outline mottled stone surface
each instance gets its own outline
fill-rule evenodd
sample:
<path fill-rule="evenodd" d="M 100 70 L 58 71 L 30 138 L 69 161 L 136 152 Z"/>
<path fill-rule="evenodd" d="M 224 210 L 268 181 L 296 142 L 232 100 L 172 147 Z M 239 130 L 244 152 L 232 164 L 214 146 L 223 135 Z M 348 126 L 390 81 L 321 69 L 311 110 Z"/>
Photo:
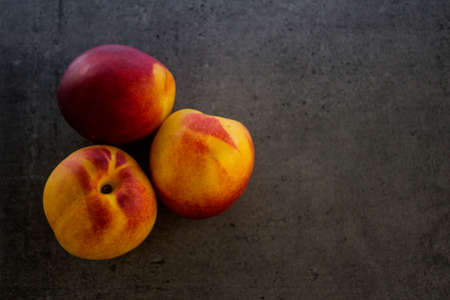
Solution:
<path fill-rule="evenodd" d="M 83 1 L 24 1 L 2 0 L 0 4 L 0 206 L 0 299 L 61 299 L 351 299 L 449 299 L 450 287 L 450 4 L 449 0 L 411 1 L 302 0 L 296 1 L 129 1 L 107 0 Z M 41 197 L 46 177 L 63 158 L 76 149 L 90 144 L 66 124 L 57 107 L 56 90 L 60 79 L 69 62 L 84 50 L 103 43 L 119 43 L 134 46 L 158 58 L 173 72 L 177 85 L 176 109 L 188 107 L 239 120 L 252 131 L 256 150 L 254 174 L 244 195 L 225 214 L 201 222 L 182 219 L 161 206 L 155 228 L 147 240 L 131 253 L 113 260 L 93 262 L 70 257 L 57 243 L 45 219 Z M 149 139 L 124 147 L 145 166 L 150 143 Z"/>

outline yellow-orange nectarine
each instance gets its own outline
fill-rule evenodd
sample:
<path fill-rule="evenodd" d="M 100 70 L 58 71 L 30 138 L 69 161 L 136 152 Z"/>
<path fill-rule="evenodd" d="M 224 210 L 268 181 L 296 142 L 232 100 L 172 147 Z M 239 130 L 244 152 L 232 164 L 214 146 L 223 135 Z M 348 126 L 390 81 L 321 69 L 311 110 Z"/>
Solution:
<path fill-rule="evenodd" d="M 85 259 L 105 259 L 115 257 L 123 254 L 138 246 L 149 234 L 155 222 L 157 211 L 157 204 L 153 189 L 147 177 L 134 159 L 123 151 L 115 147 L 99 145 L 86 147 L 72 153 L 55 168 L 49 177 L 44 188 L 43 201 L 44 211 L 48 221 L 60 245 L 71 254 Z"/>
<path fill-rule="evenodd" d="M 152 144 L 150 154 L 150 166 L 152 181 L 162 202 L 169 208 L 180 215 L 191 218 L 206 218 L 220 213 L 232 205 L 245 189 L 252 173 L 254 161 L 254 147 L 249 131 L 240 122 L 220 117 L 207 115 L 193 109 L 182 109 L 169 116 L 159 129 Z"/>

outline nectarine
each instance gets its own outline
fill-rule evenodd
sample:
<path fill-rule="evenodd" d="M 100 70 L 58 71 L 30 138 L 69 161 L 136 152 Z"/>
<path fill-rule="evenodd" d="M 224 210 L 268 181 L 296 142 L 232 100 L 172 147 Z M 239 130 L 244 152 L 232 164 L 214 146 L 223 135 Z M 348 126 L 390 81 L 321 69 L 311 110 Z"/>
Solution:
<path fill-rule="evenodd" d="M 234 203 L 243 192 L 250 178 L 253 169 L 254 159 L 254 147 L 249 131 L 240 122 L 220 117 L 207 115 L 193 109 L 183 109 L 172 114 L 165 120 L 156 135 L 151 147 L 150 156 L 150 166 L 152 181 L 162 202 L 170 209 L 183 216 L 196 219 L 209 217 L 221 213 Z"/>
<path fill-rule="evenodd" d="M 100 145 L 83 148 L 71 154 L 60 163 L 53 171 L 49 177 L 44 188 L 43 201 L 44 211 L 48 221 L 59 243 L 66 251 L 78 257 L 89 259 L 105 259 L 115 257 L 123 254 L 138 246 L 149 234 L 155 222 L 157 211 L 157 204 L 154 191 L 147 177 L 134 159 L 118 148 Z"/>
<path fill-rule="evenodd" d="M 175 81 L 170 71 L 161 63 L 154 58 L 139 50 L 128 46 L 118 45 L 103 45 L 89 50 L 80 55 L 70 64 L 61 81 L 58 90 L 59 107 L 63 115 L 70 125 L 86 138 L 95 142 L 104 142 L 114 144 L 121 144 L 133 141 L 149 135 L 157 128 L 172 110 L 175 94 Z"/>

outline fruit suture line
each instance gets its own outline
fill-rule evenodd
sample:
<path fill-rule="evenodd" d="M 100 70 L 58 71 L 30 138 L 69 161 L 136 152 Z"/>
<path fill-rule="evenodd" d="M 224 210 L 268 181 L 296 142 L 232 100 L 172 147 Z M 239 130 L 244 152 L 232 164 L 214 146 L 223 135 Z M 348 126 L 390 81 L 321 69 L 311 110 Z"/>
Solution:
<path fill-rule="evenodd" d="M 117 145 L 135 141 L 157 131 L 149 152 L 151 177 L 160 201 L 174 212 L 188 218 L 199 219 L 210 217 L 223 212 L 239 198 L 249 181 L 254 166 L 254 148 L 251 136 L 246 127 L 239 122 L 221 117 L 208 115 L 192 109 L 183 109 L 171 114 L 175 97 L 175 81 L 173 75 L 162 63 L 138 49 L 121 45 L 103 45 L 84 52 L 70 64 L 61 80 L 58 90 L 58 104 L 61 112 L 69 124 L 83 136 L 91 141 Z M 138 246 L 150 233 L 155 223 L 157 212 L 157 201 L 153 186 L 137 162 L 129 155 L 115 146 L 95 145 L 77 150 L 64 159 L 51 173 L 44 187 L 43 206 L 46 217 L 60 245 L 71 254 L 84 259 L 108 259 L 122 255 Z"/>

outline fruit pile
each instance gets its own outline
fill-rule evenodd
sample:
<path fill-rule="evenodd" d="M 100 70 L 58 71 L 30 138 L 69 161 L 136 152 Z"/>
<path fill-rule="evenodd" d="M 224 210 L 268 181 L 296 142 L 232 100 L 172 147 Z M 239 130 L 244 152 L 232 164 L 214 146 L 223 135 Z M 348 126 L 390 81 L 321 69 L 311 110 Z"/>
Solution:
<path fill-rule="evenodd" d="M 137 49 L 121 45 L 103 45 L 84 52 L 70 64 L 61 81 L 58 91 L 59 108 L 67 122 L 81 135 L 95 143 L 103 144 L 82 148 L 69 155 L 51 173 L 45 185 L 43 196 L 44 212 L 57 240 L 64 249 L 77 257 L 89 259 L 106 259 L 119 256 L 135 248 L 147 237 L 154 225 L 157 213 L 156 197 L 171 210 L 184 217 L 195 219 L 207 218 L 223 212 L 235 202 L 245 189 L 252 173 L 254 161 L 254 149 L 251 136 L 245 126 L 234 120 L 204 114 L 194 109 L 182 109 L 171 114 L 175 97 L 175 81 L 170 71 L 156 59 Z M 149 150 L 151 182 L 136 161 L 124 151 L 111 145 L 128 143 L 148 136 L 158 130 Z"/>

